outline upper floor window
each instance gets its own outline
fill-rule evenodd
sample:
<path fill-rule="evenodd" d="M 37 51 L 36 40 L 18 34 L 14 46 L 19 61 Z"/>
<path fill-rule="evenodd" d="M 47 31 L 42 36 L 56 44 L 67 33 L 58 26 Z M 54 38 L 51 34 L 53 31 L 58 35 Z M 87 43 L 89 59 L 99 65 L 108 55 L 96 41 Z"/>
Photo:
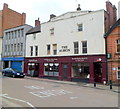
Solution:
<path fill-rule="evenodd" d="M 50 29 L 50 34 L 53 35 L 54 35 L 54 28 Z"/>
<path fill-rule="evenodd" d="M 14 44 L 14 51 L 16 51 L 16 44 Z"/>
<path fill-rule="evenodd" d="M 18 43 L 17 47 L 17 51 L 21 50 L 20 49 L 20 44 Z"/>
<path fill-rule="evenodd" d="M 21 29 L 21 35 L 23 38 L 24 34 L 24 29 Z"/>
<path fill-rule="evenodd" d="M 33 56 L 33 46 L 30 46 L 30 56 Z"/>
<path fill-rule="evenodd" d="M 47 45 L 47 55 L 50 55 L 50 45 Z"/>
<path fill-rule="evenodd" d="M 21 51 L 23 51 L 23 43 L 21 43 Z"/>
<path fill-rule="evenodd" d="M 17 31 L 15 29 L 15 39 L 17 36 Z"/>
<path fill-rule="evenodd" d="M 119 80 L 120 78 L 120 66 L 118 66 L 118 73 L 117 76 Z"/>
<path fill-rule="evenodd" d="M 18 37 L 20 37 L 20 30 L 18 30 Z"/>
<path fill-rule="evenodd" d="M 6 33 L 6 38 L 4 39 L 8 39 L 8 33 L 6 31 L 5 35 Z"/>
<path fill-rule="evenodd" d="M 78 31 L 83 31 L 83 24 L 78 24 Z"/>
<path fill-rule="evenodd" d="M 34 41 L 36 38 L 36 33 L 34 33 L 33 35 Z"/>
<path fill-rule="evenodd" d="M 118 39 L 117 42 L 117 53 L 120 53 L 120 39 Z"/>
<path fill-rule="evenodd" d="M 13 44 L 11 44 L 11 52 L 13 52 Z"/>
<path fill-rule="evenodd" d="M 82 52 L 83 54 L 87 53 L 87 41 L 82 41 Z"/>
<path fill-rule="evenodd" d="M 53 55 L 57 55 L 57 44 L 53 44 Z"/>
<path fill-rule="evenodd" d="M 35 56 L 38 56 L 38 46 L 35 46 Z"/>
<path fill-rule="evenodd" d="M 74 54 L 78 54 L 79 52 L 79 43 L 78 42 L 74 42 Z"/>
<path fill-rule="evenodd" d="M 7 45 L 5 45 L 5 52 L 7 52 Z"/>

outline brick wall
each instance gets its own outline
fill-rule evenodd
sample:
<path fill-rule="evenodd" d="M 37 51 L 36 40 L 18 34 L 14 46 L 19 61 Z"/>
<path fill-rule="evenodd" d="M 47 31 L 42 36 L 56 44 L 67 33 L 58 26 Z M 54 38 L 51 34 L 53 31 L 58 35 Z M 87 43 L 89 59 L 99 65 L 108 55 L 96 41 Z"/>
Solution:
<path fill-rule="evenodd" d="M 111 54 L 111 59 L 108 59 L 108 80 L 112 79 L 114 83 L 115 82 L 118 82 L 117 75 L 117 67 L 120 66 L 120 54 L 117 54 L 116 51 L 117 50 L 116 41 L 118 39 L 120 39 L 120 24 L 119 26 L 115 28 L 107 38 L 107 52 Z M 111 69 L 114 68 L 116 69 Z M 120 84 L 120 81 L 119 82 Z"/>
<path fill-rule="evenodd" d="M 4 6 L 2 12 L 2 17 L 3 15 L 2 20 L 2 33 L 0 33 L 1 34 L 3 35 L 3 30 L 14 27 L 18 26 L 23 25 L 25 24 L 26 16 L 26 14 L 24 13 L 21 14 L 13 10 L 9 9 L 7 4 L 4 4 Z M 1 26 L 0 28 L 1 30 Z"/>

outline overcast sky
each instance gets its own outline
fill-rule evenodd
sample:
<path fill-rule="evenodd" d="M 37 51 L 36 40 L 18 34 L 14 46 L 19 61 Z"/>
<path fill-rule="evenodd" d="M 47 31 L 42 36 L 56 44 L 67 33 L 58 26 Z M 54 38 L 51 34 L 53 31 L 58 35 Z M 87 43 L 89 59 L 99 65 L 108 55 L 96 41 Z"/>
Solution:
<path fill-rule="evenodd" d="M 34 26 L 34 20 L 39 18 L 37 17 L 39 17 L 41 22 L 45 22 L 49 20 L 50 13 L 51 14 L 60 15 L 69 11 L 76 11 L 77 5 L 78 4 L 82 5 L 81 6 L 81 9 L 84 10 L 89 10 L 93 11 L 101 9 L 106 9 L 106 5 L 105 3 L 107 0 L 0 0 L 0 10 L 2 10 L 4 2 L 5 3 L 6 3 L 10 6 L 8 7 L 20 13 L 25 12 L 27 16 L 26 23 L 27 24 Z M 118 8 L 118 3 L 120 0 L 109 0 L 114 5 Z"/>

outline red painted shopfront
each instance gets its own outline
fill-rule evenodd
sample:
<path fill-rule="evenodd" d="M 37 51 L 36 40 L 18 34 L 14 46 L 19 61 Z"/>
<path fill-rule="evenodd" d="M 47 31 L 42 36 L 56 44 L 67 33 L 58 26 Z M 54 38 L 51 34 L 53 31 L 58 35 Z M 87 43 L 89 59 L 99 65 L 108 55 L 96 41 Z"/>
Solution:
<path fill-rule="evenodd" d="M 84 56 L 67 56 L 49 57 L 45 57 L 25 58 L 25 62 L 24 71 L 28 76 L 35 76 L 43 78 L 47 77 L 47 78 L 63 80 L 71 81 L 75 81 L 88 82 L 93 83 L 95 80 L 95 82 L 104 83 L 102 82 L 106 81 L 106 56 L 104 55 L 88 55 Z"/>

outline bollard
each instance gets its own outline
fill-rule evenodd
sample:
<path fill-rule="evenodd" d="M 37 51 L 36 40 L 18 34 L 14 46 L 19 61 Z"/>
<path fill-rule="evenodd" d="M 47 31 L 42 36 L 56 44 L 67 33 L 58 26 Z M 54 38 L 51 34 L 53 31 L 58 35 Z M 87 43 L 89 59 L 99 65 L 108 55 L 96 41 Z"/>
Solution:
<path fill-rule="evenodd" d="M 112 89 L 112 80 L 110 80 L 110 89 Z"/>
<path fill-rule="evenodd" d="M 94 87 L 96 87 L 96 82 L 94 82 Z"/>

